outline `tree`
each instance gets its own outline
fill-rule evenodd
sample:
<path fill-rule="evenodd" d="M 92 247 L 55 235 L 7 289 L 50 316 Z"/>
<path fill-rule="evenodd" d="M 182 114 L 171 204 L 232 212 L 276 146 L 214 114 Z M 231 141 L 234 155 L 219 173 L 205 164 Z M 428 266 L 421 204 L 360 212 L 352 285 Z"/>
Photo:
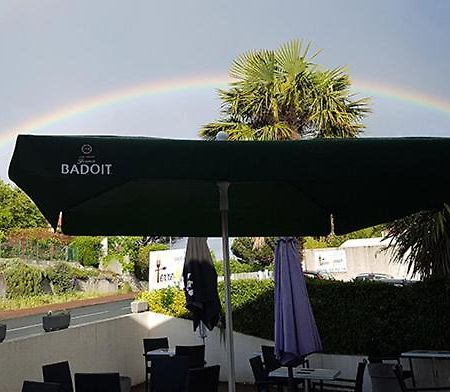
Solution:
<path fill-rule="evenodd" d="M 228 89 L 219 90 L 222 107 L 223 118 L 204 126 L 199 133 L 202 138 L 214 139 L 219 131 L 227 132 L 230 140 L 294 140 L 306 138 L 357 137 L 364 127 L 361 121 L 370 111 L 367 98 L 357 99 L 350 91 L 351 83 L 350 78 L 344 68 L 326 69 L 312 62 L 317 53 L 309 57 L 310 44 L 303 48 L 301 41 L 293 40 L 274 50 L 261 50 L 244 53 L 233 62 L 229 73 L 234 80 Z M 304 238 L 298 238 L 299 253 L 302 257 Z"/>
<path fill-rule="evenodd" d="M 49 225 L 34 203 L 27 197 L 25 193 L 18 188 L 11 186 L 0 180 L 0 232 L 5 232 L 13 228 L 18 229 L 26 228 L 45 227 Z"/>
<path fill-rule="evenodd" d="M 303 49 L 301 41 L 295 40 L 283 45 L 275 50 L 248 51 L 236 59 L 231 66 L 230 75 L 234 80 L 228 89 L 219 90 L 222 107 L 223 118 L 204 126 L 199 132 L 201 137 L 213 140 L 219 131 L 227 132 L 230 140 L 294 140 L 306 137 L 356 137 L 364 127 L 361 121 L 369 111 L 367 98 L 356 99 L 350 91 L 351 82 L 349 76 L 344 69 L 340 67 L 330 70 L 323 68 L 311 62 L 317 53 L 308 57 L 310 45 Z"/>
<path fill-rule="evenodd" d="M 388 233 L 386 238 L 391 240 L 390 244 L 393 248 L 395 253 L 395 261 L 408 264 L 408 272 L 415 274 L 420 274 L 422 278 L 437 277 L 450 277 L 450 208 L 446 203 L 441 210 L 426 211 L 422 211 L 397 220 L 387 225 L 387 229 Z"/>
<path fill-rule="evenodd" d="M 274 259 L 274 252 L 277 240 L 275 237 L 265 237 L 263 243 L 259 246 L 255 247 L 252 238 L 248 237 L 241 237 L 235 239 L 232 244 L 231 249 L 233 254 L 241 261 L 249 264 L 258 265 L 262 267 L 266 266 L 272 263 Z"/>

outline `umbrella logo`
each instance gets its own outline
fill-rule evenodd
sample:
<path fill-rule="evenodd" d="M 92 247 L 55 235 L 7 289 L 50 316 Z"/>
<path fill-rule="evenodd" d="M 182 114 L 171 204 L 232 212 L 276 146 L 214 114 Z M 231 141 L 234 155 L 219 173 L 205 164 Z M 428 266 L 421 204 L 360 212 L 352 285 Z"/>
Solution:
<path fill-rule="evenodd" d="M 89 144 L 83 144 L 81 148 L 81 152 L 86 155 L 91 154 L 91 153 L 93 149 L 91 145 Z"/>

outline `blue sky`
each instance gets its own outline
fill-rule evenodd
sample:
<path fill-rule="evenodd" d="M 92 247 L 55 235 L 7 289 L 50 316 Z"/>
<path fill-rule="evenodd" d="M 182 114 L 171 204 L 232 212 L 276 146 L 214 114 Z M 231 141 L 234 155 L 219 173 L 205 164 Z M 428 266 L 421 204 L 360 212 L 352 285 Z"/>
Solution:
<path fill-rule="evenodd" d="M 302 39 L 321 51 L 316 61 L 327 67 L 346 66 L 353 78 L 376 85 L 396 86 L 416 93 L 435 97 L 443 102 L 449 110 L 435 110 L 377 93 L 361 91 L 361 96 L 372 96 L 373 113 L 366 121 L 366 136 L 400 136 L 421 135 L 450 136 L 450 79 L 448 72 L 450 57 L 450 3 L 446 0 L 421 1 L 413 0 L 346 1 L 324 0 L 231 1 L 211 0 L 153 2 L 146 0 L 125 1 L 121 0 L 0 0 L 0 7 L 0 142 L 0 177 L 5 180 L 14 140 L 1 137 L 12 130 L 23 133 L 132 134 L 164 137 L 195 138 L 200 126 L 218 117 L 219 102 L 214 88 L 189 90 L 170 94 L 149 96 L 78 115 L 35 129 L 21 129 L 22 124 L 32 123 L 33 119 L 59 111 L 62 107 L 135 85 L 195 76 L 227 74 L 231 62 L 240 54 L 251 49 L 274 48 L 291 39 Z"/>

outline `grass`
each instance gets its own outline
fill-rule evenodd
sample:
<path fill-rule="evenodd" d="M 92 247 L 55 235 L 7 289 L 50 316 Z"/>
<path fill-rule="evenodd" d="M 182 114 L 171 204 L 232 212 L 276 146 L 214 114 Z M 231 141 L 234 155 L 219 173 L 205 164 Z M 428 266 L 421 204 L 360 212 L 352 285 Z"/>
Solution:
<path fill-rule="evenodd" d="M 0 299 L 0 311 L 18 310 L 19 309 L 32 308 L 50 304 L 64 303 L 75 300 L 96 298 L 111 295 L 111 293 L 85 292 L 71 292 L 57 295 L 49 294 L 44 294 L 36 296 L 12 298 L 13 299 Z"/>

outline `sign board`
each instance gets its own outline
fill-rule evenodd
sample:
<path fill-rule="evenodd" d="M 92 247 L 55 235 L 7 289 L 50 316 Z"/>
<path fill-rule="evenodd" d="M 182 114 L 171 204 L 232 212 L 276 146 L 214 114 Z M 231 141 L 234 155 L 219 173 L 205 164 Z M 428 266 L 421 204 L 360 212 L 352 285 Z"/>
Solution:
<path fill-rule="evenodd" d="M 330 273 L 335 272 L 346 272 L 347 270 L 346 255 L 345 250 L 327 249 L 323 249 L 314 251 L 315 269 L 319 272 L 326 272 Z"/>
<path fill-rule="evenodd" d="M 171 287 L 183 287 L 182 278 L 182 274 L 184 263 L 186 249 L 174 249 L 176 250 L 154 251 L 149 252 L 149 290 Z"/>

